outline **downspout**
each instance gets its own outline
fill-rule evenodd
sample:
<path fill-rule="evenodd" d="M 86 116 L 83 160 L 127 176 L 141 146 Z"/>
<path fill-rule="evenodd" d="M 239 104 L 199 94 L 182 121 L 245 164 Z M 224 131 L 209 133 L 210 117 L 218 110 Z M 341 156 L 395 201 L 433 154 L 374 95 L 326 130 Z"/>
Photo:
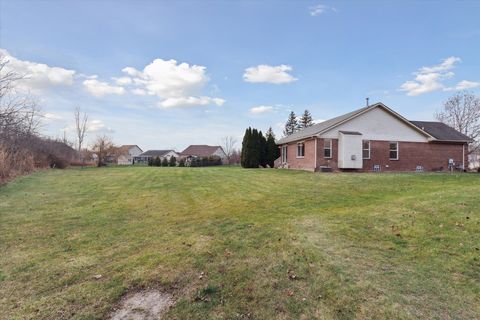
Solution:
<path fill-rule="evenodd" d="M 462 166 L 463 168 L 461 169 L 465 170 L 466 169 L 465 166 L 465 144 L 463 144 L 462 147 Z"/>
<path fill-rule="evenodd" d="M 317 151 L 317 138 L 315 135 L 315 159 L 314 164 L 315 162 L 314 173 L 317 169 L 317 160 L 318 156 Z"/>

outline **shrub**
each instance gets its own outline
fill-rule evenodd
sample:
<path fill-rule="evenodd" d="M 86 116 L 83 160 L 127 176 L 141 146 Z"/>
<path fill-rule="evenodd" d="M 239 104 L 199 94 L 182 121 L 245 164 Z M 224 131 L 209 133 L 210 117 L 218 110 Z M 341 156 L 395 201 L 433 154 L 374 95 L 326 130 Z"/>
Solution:
<path fill-rule="evenodd" d="M 178 166 L 181 167 L 185 167 L 185 159 L 181 158 L 179 161 Z"/>
<path fill-rule="evenodd" d="M 161 166 L 166 167 L 169 165 L 169 162 L 165 156 L 161 162 Z"/>
<path fill-rule="evenodd" d="M 169 166 L 171 167 L 175 167 L 176 165 L 176 158 L 173 156 L 172 156 L 169 161 Z"/>

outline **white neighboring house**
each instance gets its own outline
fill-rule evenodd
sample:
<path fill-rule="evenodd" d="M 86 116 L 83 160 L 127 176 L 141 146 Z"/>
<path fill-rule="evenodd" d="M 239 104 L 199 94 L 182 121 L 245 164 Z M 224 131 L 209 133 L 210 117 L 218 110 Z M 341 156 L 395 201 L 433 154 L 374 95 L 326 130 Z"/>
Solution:
<path fill-rule="evenodd" d="M 118 148 L 117 164 L 120 165 L 130 165 L 134 164 L 134 158 L 139 155 L 143 152 L 137 145 L 123 145 Z"/>
<path fill-rule="evenodd" d="M 227 155 L 226 154 L 221 146 L 198 145 L 191 145 L 188 147 L 183 151 L 182 151 L 181 155 L 187 158 L 192 157 L 199 157 L 197 158 L 215 156 L 220 158 L 223 164 L 225 164 L 227 159 Z"/>
<path fill-rule="evenodd" d="M 148 150 L 134 157 L 134 162 L 140 164 L 148 164 L 149 160 L 152 159 L 152 160 L 158 157 L 162 160 L 165 158 L 169 161 L 171 157 L 175 157 L 177 160 L 180 156 L 178 153 L 173 150 Z"/>
<path fill-rule="evenodd" d="M 478 151 L 474 152 L 468 156 L 469 160 L 469 169 L 474 170 L 480 168 L 480 150 L 476 150 Z"/>

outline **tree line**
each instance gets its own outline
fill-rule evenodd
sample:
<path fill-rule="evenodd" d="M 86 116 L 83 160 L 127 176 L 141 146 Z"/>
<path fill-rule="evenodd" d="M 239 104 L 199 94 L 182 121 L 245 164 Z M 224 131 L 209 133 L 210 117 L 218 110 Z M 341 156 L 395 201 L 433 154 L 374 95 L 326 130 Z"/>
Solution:
<path fill-rule="evenodd" d="M 274 161 L 280 156 L 280 152 L 275 142 L 275 136 L 271 127 L 268 130 L 265 135 L 260 131 L 254 128 L 248 127 L 245 132 L 242 143 L 241 158 L 241 166 L 245 168 L 250 168 L 267 167 L 274 168 Z"/>
<path fill-rule="evenodd" d="M 294 111 L 291 111 L 286 122 L 285 127 L 283 132 L 284 136 L 288 136 L 298 131 L 311 126 L 314 124 L 313 119 L 310 112 L 306 109 L 300 117 L 300 118 L 297 117 Z"/>

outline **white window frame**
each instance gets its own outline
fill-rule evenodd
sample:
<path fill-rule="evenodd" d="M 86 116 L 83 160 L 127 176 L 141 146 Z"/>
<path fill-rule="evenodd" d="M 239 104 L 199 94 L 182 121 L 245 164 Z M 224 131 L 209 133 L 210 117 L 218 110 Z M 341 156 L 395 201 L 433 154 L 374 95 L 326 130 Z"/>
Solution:
<path fill-rule="evenodd" d="M 389 142 L 389 160 L 399 160 L 399 142 L 397 141 L 393 141 Z M 394 151 L 396 152 L 396 158 L 391 158 L 390 154 L 393 150 Z M 396 148 L 395 150 L 391 149 L 391 144 L 396 144 Z"/>
<path fill-rule="evenodd" d="M 287 157 L 288 151 L 287 153 L 288 147 L 287 145 L 282 145 L 281 153 L 282 159 L 281 157 L 282 163 L 286 163 L 288 159 Z"/>
<path fill-rule="evenodd" d="M 296 153 L 296 158 L 304 158 L 305 156 L 305 144 L 303 140 L 302 142 L 298 142 L 297 144 Z M 299 152 L 300 144 L 302 147 L 303 155 L 300 155 Z"/>
<path fill-rule="evenodd" d="M 363 140 L 362 143 L 362 158 L 367 160 L 371 159 L 371 141 L 369 140 Z M 364 157 L 364 156 L 363 152 L 367 150 L 368 150 L 368 157 Z M 368 149 L 365 149 L 363 144 L 365 143 L 368 142 Z"/>
<path fill-rule="evenodd" d="M 331 159 L 333 155 L 333 140 L 331 139 L 324 139 L 324 150 L 323 154 L 325 159 Z M 328 150 L 326 149 L 330 150 L 330 154 L 327 158 L 327 156 L 325 156 L 325 151 Z M 329 143 L 329 147 L 327 148 L 327 140 Z"/>

